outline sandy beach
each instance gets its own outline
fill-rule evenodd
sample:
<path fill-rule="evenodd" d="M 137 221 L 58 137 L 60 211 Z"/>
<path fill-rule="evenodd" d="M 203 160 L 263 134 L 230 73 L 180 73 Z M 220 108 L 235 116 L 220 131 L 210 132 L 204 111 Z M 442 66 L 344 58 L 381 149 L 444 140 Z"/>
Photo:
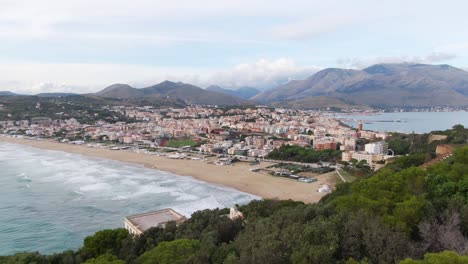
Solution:
<path fill-rule="evenodd" d="M 101 148 L 93 148 L 86 146 L 61 143 L 49 140 L 36 140 L 16 138 L 0 136 L 0 141 L 17 144 L 21 144 L 43 149 L 61 151 L 78 154 L 91 157 L 96 157 L 143 165 L 148 168 L 166 171 L 183 176 L 190 176 L 203 181 L 232 188 L 268 199 L 289 199 L 311 203 L 319 201 L 325 194 L 316 191 L 324 184 L 334 185 L 334 178 L 321 175 L 317 177 L 318 181 L 313 183 L 304 183 L 284 178 L 281 178 L 250 171 L 251 166 L 245 163 L 238 163 L 228 166 L 221 166 L 209 164 L 203 161 L 197 160 L 178 160 L 170 158 L 127 151 L 118 151 Z M 262 163 L 259 167 L 264 167 L 270 165 L 267 163 Z"/>

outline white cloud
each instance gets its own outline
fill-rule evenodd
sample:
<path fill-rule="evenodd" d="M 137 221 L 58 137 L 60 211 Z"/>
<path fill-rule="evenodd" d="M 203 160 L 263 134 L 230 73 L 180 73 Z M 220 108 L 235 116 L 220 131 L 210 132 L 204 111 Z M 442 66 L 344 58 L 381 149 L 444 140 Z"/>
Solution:
<path fill-rule="evenodd" d="M 294 19 L 300 22 L 282 24 L 270 29 L 261 27 L 257 30 L 266 30 L 273 34 L 275 38 L 298 39 L 308 37 L 335 29 L 354 22 L 355 20 L 363 17 L 354 4 L 339 1 L 297 0 L 290 1 L 244 0 L 229 1 L 209 0 L 192 1 L 180 0 L 167 1 L 159 0 L 135 0 L 130 2 L 125 0 L 49 0 L 45 1 L 25 0 L 3 0 L 0 9 L 0 38 L 7 39 L 44 39 L 52 37 L 99 38 L 157 41 L 176 41 L 180 42 L 205 41 L 219 41 L 219 35 L 224 31 L 216 32 L 212 29 L 204 33 L 202 28 L 198 28 L 184 32 L 184 28 L 191 29 L 190 21 L 209 21 L 211 25 L 216 24 L 216 19 L 235 18 L 239 21 L 251 18 L 265 18 L 272 21 L 278 20 L 282 21 Z M 152 24 L 153 31 L 140 34 L 136 33 L 139 29 Z M 96 31 L 96 26 L 110 29 L 109 33 Z M 182 22 L 183 28 L 172 29 L 174 22 Z M 165 25 L 172 28 L 168 31 L 164 31 Z M 369 7 L 375 5 L 364 0 Z M 236 39 L 240 36 L 228 38 L 228 40 Z M 346 12 L 340 12 L 336 10 L 346 10 Z M 250 40 L 246 41 L 265 41 L 263 40 Z M 237 28 L 239 32 L 245 30 Z M 255 36 L 260 37 L 260 33 Z"/>
<path fill-rule="evenodd" d="M 249 86 L 261 88 L 269 88 L 293 79 L 302 79 L 309 76 L 321 68 L 316 66 L 299 66 L 293 60 L 284 58 L 275 60 L 262 59 L 254 62 L 239 64 L 230 69 L 226 70 L 158 67 L 139 65 L 126 65 L 112 64 L 44 63 L 8 62 L 0 63 L 0 71 L 2 75 L 0 82 L 0 90 L 8 89 L 17 92 L 31 94 L 43 92 L 70 92 L 83 93 L 94 92 L 114 83 L 127 83 L 137 87 L 149 86 L 165 80 L 180 81 L 204 87 L 215 84 L 227 87 L 236 87 Z"/>
<path fill-rule="evenodd" d="M 282 58 L 283 59 L 271 60 L 262 59 L 252 63 L 246 63 L 240 64 L 229 70 L 214 73 L 204 80 L 205 83 L 211 82 L 229 87 L 237 87 L 248 86 L 264 88 L 270 88 L 286 82 L 293 79 L 302 79 L 307 77 L 321 69 L 321 67 L 313 66 L 298 66 L 293 60 Z"/>
<path fill-rule="evenodd" d="M 454 53 L 468 55 L 468 42 L 462 42 L 458 43 L 454 43 L 450 44 L 437 48 L 437 50 L 439 50 L 443 52 Z"/>
<path fill-rule="evenodd" d="M 50 82 L 44 82 L 32 85 L 31 88 L 27 90 L 28 95 L 29 94 L 36 94 L 45 92 L 50 93 L 62 92 L 65 93 L 73 93 L 79 91 L 86 92 L 87 88 L 88 87 L 81 87 L 77 86 L 69 85 L 66 83 L 57 83 L 49 81 Z"/>
<path fill-rule="evenodd" d="M 364 20 L 365 16 L 356 11 L 357 12 L 346 12 L 334 11 L 336 12 L 322 14 L 317 16 L 312 16 L 296 22 L 279 25 L 270 30 L 270 34 L 273 38 L 284 39 L 300 40 L 312 38 L 320 35 L 338 30 L 341 28 L 349 27 Z"/>

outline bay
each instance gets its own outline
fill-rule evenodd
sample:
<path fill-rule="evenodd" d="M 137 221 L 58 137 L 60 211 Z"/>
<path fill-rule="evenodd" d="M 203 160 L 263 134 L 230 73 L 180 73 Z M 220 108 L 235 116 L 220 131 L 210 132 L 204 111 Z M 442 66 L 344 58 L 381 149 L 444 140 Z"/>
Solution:
<path fill-rule="evenodd" d="M 426 133 L 437 130 L 444 130 L 452 128 L 454 125 L 461 124 L 468 128 L 468 112 L 459 111 L 461 112 L 407 112 L 387 113 L 368 115 L 358 114 L 360 115 L 338 115 L 347 124 L 357 128 L 359 121 L 362 121 L 364 130 L 411 133 Z"/>

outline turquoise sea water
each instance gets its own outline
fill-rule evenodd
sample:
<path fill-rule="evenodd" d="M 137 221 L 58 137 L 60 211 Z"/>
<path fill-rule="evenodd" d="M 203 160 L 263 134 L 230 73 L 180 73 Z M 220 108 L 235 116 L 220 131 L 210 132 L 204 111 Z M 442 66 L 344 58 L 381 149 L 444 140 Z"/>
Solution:
<path fill-rule="evenodd" d="M 220 207 L 227 207 L 237 204 L 244 204 L 259 197 L 231 189 L 205 183 L 189 177 L 181 177 L 170 173 L 148 169 L 140 166 L 102 159 L 84 157 L 80 155 L 54 151 L 43 150 L 30 147 L 0 142 L 0 255 L 9 254 L 22 251 L 38 251 L 42 253 L 52 253 L 70 249 L 78 249 L 82 244 L 83 238 L 101 229 L 123 227 L 123 218 L 128 215 L 170 207 L 187 216 L 197 210 Z"/>
<path fill-rule="evenodd" d="M 364 130 L 384 131 L 391 132 L 402 132 L 409 133 L 413 132 L 418 133 L 426 133 L 432 131 L 449 129 L 457 124 L 461 124 L 468 128 L 468 112 L 403 112 L 399 113 L 386 113 L 375 115 L 339 115 L 346 119 L 345 123 L 357 128 L 359 120 L 363 121 Z"/>

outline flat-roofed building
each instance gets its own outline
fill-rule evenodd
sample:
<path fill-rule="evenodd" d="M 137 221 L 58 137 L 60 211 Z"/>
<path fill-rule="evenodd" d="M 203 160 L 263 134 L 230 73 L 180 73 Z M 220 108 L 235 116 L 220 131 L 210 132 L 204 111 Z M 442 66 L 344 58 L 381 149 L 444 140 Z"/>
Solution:
<path fill-rule="evenodd" d="M 382 154 L 386 155 L 388 152 L 388 143 L 384 141 L 382 141 L 380 142 L 370 143 L 365 145 L 365 150 L 367 153 L 374 154 Z"/>
<path fill-rule="evenodd" d="M 161 210 L 134 215 L 125 217 L 124 222 L 124 227 L 132 234 L 140 235 L 147 230 L 152 227 L 164 227 L 169 222 L 175 221 L 177 225 L 187 220 L 188 219 L 184 216 L 169 208 Z"/>

